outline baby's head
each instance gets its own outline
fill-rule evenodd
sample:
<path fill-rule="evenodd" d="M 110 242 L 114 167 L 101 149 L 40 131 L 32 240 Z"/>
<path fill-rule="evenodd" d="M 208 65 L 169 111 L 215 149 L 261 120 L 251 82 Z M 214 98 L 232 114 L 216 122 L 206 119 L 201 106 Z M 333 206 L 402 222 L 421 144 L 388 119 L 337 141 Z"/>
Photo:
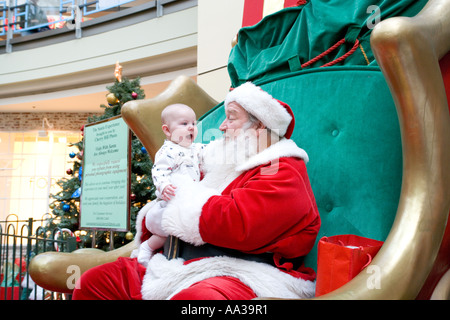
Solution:
<path fill-rule="evenodd" d="M 161 113 L 162 129 L 168 140 L 185 147 L 190 146 L 196 138 L 198 131 L 196 124 L 196 114 L 189 106 L 182 104 L 173 104 L 166 107 Z"/>

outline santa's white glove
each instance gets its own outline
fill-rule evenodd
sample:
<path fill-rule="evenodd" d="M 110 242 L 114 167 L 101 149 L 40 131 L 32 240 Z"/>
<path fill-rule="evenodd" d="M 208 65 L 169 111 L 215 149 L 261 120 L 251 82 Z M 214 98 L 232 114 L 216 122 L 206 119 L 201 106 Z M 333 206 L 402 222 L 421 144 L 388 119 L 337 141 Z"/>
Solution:
<path fill-rule="evenodd" d="M 138 262 L 145 267 L 147 267 L 149 261 L 154 254 L 154 253 L 147 243 L 147 241 L 145 241 L 139 246 L 139 250 L 138 254 L 137 259 Z"/>

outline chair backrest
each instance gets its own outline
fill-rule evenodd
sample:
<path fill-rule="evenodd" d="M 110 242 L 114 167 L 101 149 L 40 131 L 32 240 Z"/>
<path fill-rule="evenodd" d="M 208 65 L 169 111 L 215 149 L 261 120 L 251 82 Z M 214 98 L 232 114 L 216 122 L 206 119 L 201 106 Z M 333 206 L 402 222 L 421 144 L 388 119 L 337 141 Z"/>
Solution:
<path fill-rule="evenodd" d="M 389 232 L 395 217 L 400 194 L 402 175 L 402 156 L 400 132 L 395 106 L 384 78 L 378 67 L 356 67 L 317 68 L 298 72 L 271 82 L 259 85 L 276 98 L 289 104 L 293 110 L 296 120 L 296 125 L 292 138 L 296 143 L 308 153 L 310 160 L 307 166 L 308 173 L 322 220 L 322 225 L 317 241 L 323 236 L 329 236 L 339 234 L 354 234 L 384 241 Z M 199 119 L 203 142 L 207 143 L 225 117 L 223 102 Z M 317 251 L 316 245 L 306 259 L 306 265 L 316 269 Z"/>

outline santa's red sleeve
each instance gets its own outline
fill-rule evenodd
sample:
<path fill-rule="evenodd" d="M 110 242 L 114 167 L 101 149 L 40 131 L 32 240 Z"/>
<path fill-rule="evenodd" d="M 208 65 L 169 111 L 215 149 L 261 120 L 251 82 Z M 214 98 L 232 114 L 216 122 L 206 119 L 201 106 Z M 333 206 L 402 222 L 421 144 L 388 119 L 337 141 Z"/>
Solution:
<path fill-rule="evenodd" d="M 278 253 L 287 258 L 302 256 L 308 253 L 314 244 L 320 224 L 320 220 L 312 191 L 308 179 L 304 162 L 300 159 L 292 158 L 281 158 L 277 163 L 276 169 L 271 171 L 263 170 L 272 164 L 263 165 L 252 169 L 244 173 L 236 179 L 219 195 L 211 189 L 195 186 L 183 190 L 183 197 L 190 197 L 192 201 L 189 205 L 182 207 L 174 203 L 168 207 L 163 217 L 163 227 L 169 233 L 177 236 L 183 240 L 198 245 L 206 243 L 252 253 L 272 252 Z"/>

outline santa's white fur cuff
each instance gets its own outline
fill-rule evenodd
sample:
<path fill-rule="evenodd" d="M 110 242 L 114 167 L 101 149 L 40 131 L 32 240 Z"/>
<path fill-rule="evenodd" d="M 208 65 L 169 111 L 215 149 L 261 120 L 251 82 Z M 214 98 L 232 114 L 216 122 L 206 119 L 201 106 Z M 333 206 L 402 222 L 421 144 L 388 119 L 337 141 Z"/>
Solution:
<path fill-rule="evenodd" d="M 173 183 L 177 188 L 175 197 L 169 201 L 167 206 L 164 211 L 161 223 L 163 230 L 169 234 L 177 237 L 186 242 L 196 245 L 201 245 L 205 243 L 201 237 L 199 229 L 199 221 L 203 206 L 211 196 L 220 195 L 218 190 L 206 187 L 200 183 L 191 181 L 190 179 L 181 179 Z"/>

